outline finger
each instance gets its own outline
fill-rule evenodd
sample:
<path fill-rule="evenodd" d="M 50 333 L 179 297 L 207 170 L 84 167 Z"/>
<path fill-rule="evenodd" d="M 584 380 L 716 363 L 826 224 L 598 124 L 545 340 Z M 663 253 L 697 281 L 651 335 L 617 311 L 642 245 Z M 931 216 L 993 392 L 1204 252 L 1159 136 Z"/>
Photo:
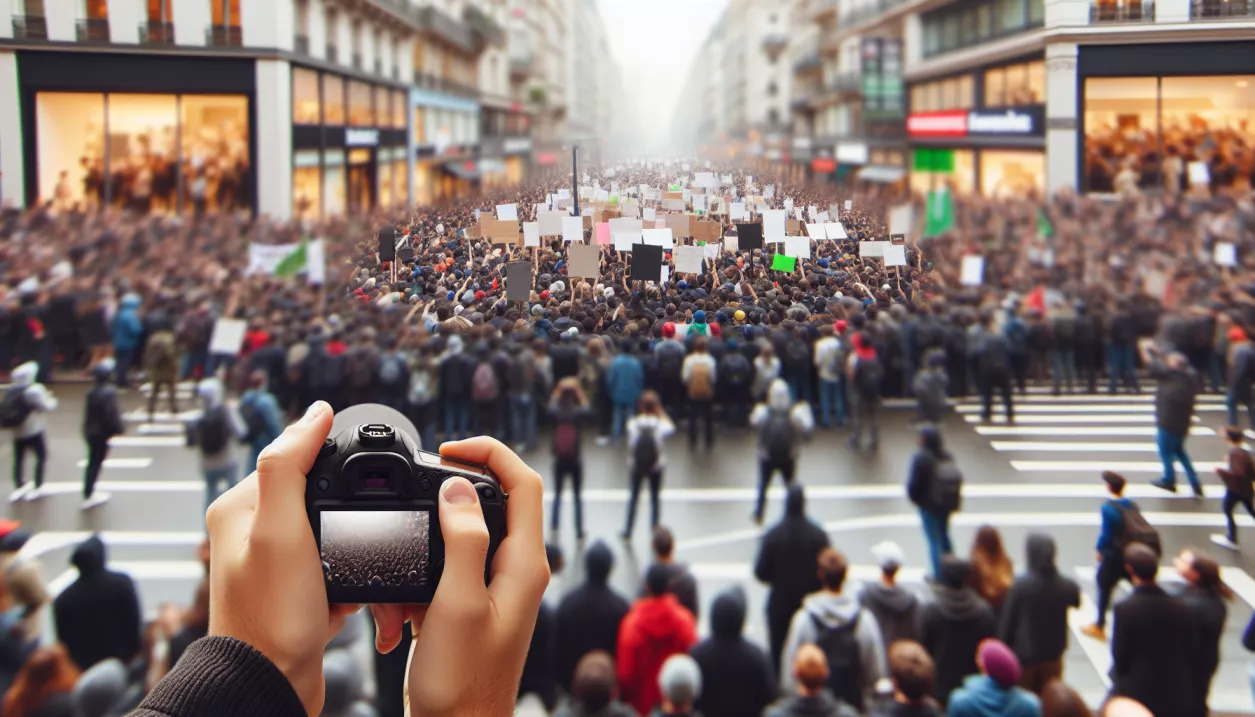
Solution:
<path fill-rule="evenodd" d="M 432 605 L 441 611 L 476 610 L 486 608 L 488 602 L 484 576 L 489 543 L 489 535 L 477 494 L 472 484 L 463 477 L 452 477 L 442 484 L 439 500 L 439 522 L 444 544 L 445 558 L 443 571 Z"/>
<path fill-rule="evenodd" d="M 539 475 L 511 450 L 494 438 L 479 437 L 461 441 L 443 444 L 440 449 L 441 455 L 488 467 L 500 482 L 502 490 L 509 495 L 509 509 L 507 513 L 507 533 L 511 539 L 518 537 L 522 543 L 543 548 L 543 482 Z"/>
<path fill-rule="evenodd" d="M 279 518 L 294 510 L 304 511 L 305 477 L 311 468 L 331 428 L 334 413 L 325 402 L 320 401 L 311 405 L 302 419 L 284 430 L 280 437 L 264 449 L 258 458 L 256 471 L 258 490 L 256 526 L 284 525 Z"/>
<path fill-rule="evenodd" d="M 376 604 L 370 606 L 370 611 L 375 621 L 376 629 L 376 649 L 382 654 L 388 654 L 398 646 L 402 640 L 404 623 L 409 620 L 412 630 L 412 638 L 417 638 L 426 615 L 427 606 L 417 605 Z"/>

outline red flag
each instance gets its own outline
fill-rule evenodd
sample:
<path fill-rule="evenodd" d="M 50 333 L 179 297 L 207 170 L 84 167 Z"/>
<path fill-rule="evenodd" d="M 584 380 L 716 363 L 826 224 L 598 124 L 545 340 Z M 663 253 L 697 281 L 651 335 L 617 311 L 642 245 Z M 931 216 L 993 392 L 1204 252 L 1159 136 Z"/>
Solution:
<path fill-rule="evenodd" d="M 1045 289 L 1044 285 L 1039 285 L 1030 293 L 1025 302 L 1027 307 L 1038 311 L 1045 314 Z"/>

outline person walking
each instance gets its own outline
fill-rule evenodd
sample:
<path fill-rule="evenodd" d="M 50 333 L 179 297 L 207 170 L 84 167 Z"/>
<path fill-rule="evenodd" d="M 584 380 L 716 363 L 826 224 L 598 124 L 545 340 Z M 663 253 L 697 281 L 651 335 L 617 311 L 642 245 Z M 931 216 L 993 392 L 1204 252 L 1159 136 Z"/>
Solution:
<path fill-rule="evenodd" d="M 988 639 L 981 644 L 977 656 L 977 663 L 980 674 L 968 677 L 963 685 L 950 695 L 948 706 L 948 717 L 1041 717 L 1040 703 L 1035 695 L 1018 687 L 1022 674 L 1021 667 L 1015 654 L 1008 646 L 994 639 Z"/>
<path fill-rule="evenodd" d="M 464 340 L 461 335 L 455 334 L 450 336 L 446 345 L 446 352 L 440 361 L 439 374 L 439 390 L 444 409 L 444 440 L 454 440 L 469 437 L 471 428 L 472 386 L 472 376 L 477 370 L 477 362 L 464 351 Z"/>
<path fill-rule="evenodd" d="M 881 573 L 879 582 L 867 582 L 859 595 L 859 603 L 875 617 L 881 632 L 883 642 L 887 647 L 900 640 L 918 641 L 919 635 L 919 623 L 921 603 L 914 593 L 898 584 L 897 575 L 906 560 L 901 547 L 893 541 L 884 541 L 872 546 L 871 551 L 876 560 Z"/>
<path fill-rule="evenodd" d="M 1196 498 L 1203 498 L 1201 483 L 1185 447 L 1185 443 L 1192 424 L 1196 398 L 1199 391 L 1199 380 L 1183 354 L 1173 352 L 1164 362 L 1158 349 L 1148 345 L 1146 355 L 1150 376 L 1158 380 L 1155 399 L 1158 450 L 1163 466 L 1163 477 L 1151 482 L 1153 486 L 1172 493 L 1177 492 L 1174 462 L 1180 462 L 1190 483 Z"/>
<path fill-rule="evenodd" d="M 746 425 L 750 412 L 754 367 L 738 340 L 731 337 L 727 342 L 726 349 L 718 364 L 718 372 L 720 379 L 719 397 L 724 410 L 727 426 L 742 430 Z"/>
<path fill-rule="evenodd" d="M 628 600 L 611 587 L 608 582 L 614 563 L 613 553 L 602 541 L 595 541 L 584 554 L 585 583 L 568 591 L 560 600 L 555 614 L 556 634 L 556 667 L 558 683 L 564 690 L 571 692 L 578 665 L 591 653 L 602 651 L 613 657 L 616 649 L 620 626 L 630 607 Z"/>
<path fill-rule="evenodd" d="M 644 373 L 640 360 L 633 354 L 634 346 L 632 339 L 624 338 L 620 345 L 621 352 L 611 362 L 606 379 L 607 390 L 613 407 L 613 438 L 617 442 L 623 434 L 625 426 L 630 422 L 632 412 L 642 398 L 644 390 Z M 655 396 L 655 403 L 659 402 Z"/>
<path fill-rule="evenodd" d="M 613 655 L 605 651 L 595 651 L 587 654 L 578 662 L 569 685 L 570 700 L 556 711 L 555 717 L 638 717 L 634 710 L 619 700 L 619 689 Z"/>
<path fill-rule="evenodd" d="M 745 639 L 742 633 L 746 615 L 746 598 L 740 586 L 734 586 L 717 595 L 712 604 L 710 622 L 711 636 L 692 648 L 690 654 L 700 668 L 704 689 L 696 704 L 697 709 L 701 714 L 713 717 L 760 717 L 777 694 L 777 684 L 770 661 L 763 649 Z"/>
<path fill-rule="evenodd" d="M 109 439 L 124 433 L 125 428 L 119 405 L 116 389 L 109 384 L 115 367 L 112 359 L 104 359 L 91 368 L 94 384 L 85 397 L 83 433 L 88 450 L 87 464 L 84 470 L 84 482 L 82 510 L 88 510 L 103 504 L 110 499 L 109 493 L 95 492 L 95 485 L 109 451 Z"/>
<path fill-rule="evenodd" d="M 946 370 L 946 356 L 944 352 L 935 349 L 926 353 L 926 368 L 915 375 L 913 389 L 918 405 L 918 414 L 920 422 L 939 424 L 943 419 L 948 408 L 947 400 L 949 388 L 949 380 Z"/>
<path fill-rule="evenodd" d="M 1227 617 L 1226 601 L 1232 600 L 1233 594 L 1221 577 L 1219 565 L 1215 560 L 1199 551 L 1187 549 L 1182 551 L 1174 561 L 1174 567 L 1187 584 L 1179 594 L 1193 620 L 1193 635 L 1196 641 L 1197 655 L 1192 664 L 1193 676 L 1192 705 L 1186 717 L 1207 717 L 1210 688 L 1220 662 L 1220 645 Z"/>
<path fill-rule="evenodd" d="M 56 597 L 53 604 L 54 621 L 58 637 L 65 646 L 76 665 L 85 670 L 106 659 L 114 658 L 128 664 L 140 653 L 142 628 L 140 602 L 136 587 L 129 575 L 106 569 L 106 548 L 99 536 L 92 536 L 78 546 L 72 554 L 71 563 L 78 571 L 78 578 Z"/>
<path fill-rule="evenodd" d="M 534 449 L 537 439 L 538 412 L 536 408 L 538 396 L 543 396 L 540 373 L 533 352 L 526 342 L 518 342 L 511 345 L 506 384 L 510 433 L 516 444 L 516 453 L 525 453 Z M 587 409 L 587 388 L 580 391 L 582 405 Z M 562 397 L 556 390 L 547 407 L 552 411 L 553 399 Z M 579 381 L 575 380 L 574 385 L 580 389 Z"/>
<path fill-rule="evenodd" d="M 828 686 L 831 673 L 823 650 L 814 644 L 800 646 L 791 668 L 796 688 L 794 693 L 783 698 L 765 712 L 763 717 L 858 717 L 858 713 L 848 704 L 834 697 Z"/>
<path fill-rule="evenodd" d="M 827 428 L 844 428 L 846 417 L 845 392 L 845 369 L 848 358 L 848 350 L 842 340 L 846 322 L 839 321 L 830 326 L 824 325 L 819 328 L 820 339 L 814 345 L 814 360 L 819 383 L 820 424 Z"/>
<path fill-rule="evenodd" d="M 1190 715 L 1195 705 L 1194 684 L 1196 670 L 1201 658 L 1195 633 L 1197 622 L 1185 602 L 1167 593 L 1156 582 L 1159 557 L 1145 545 L 1133 543 L 1124 550 L 1125 565 L 1134 587 L 1132 594 L 1114 607 L 1111 678 L 1113 697 L 1126 697 L 1141 703 L 1153 715 Z"/>
<path fill-rule="evenodd" d="M 1245 438 L 1242 430 L 1235 426 L 1230 426 L 1225 429 L 1225 438 L 1230 447 L 1228 454 L 1228 467 L 1217 467 L 1216 472 L 1225 485 L 1226 491 L 1222 506 L 1226 518 L 1227 534 L 1214 534 L 1210 537 L 1213 543 L 1234 551 L 1238 551 L 1238 539 L 1236 523 L 1232 514 L 1238 505 L 1242 505 L 1251 516 L 1255 518 L 1255 461 L 1245 448 Z"/>
<path fill-rule="evenodd" d="M 864 431 L 868 434 L 867 449 L 875 453 L 878 447 L 878 427 L 877 414 L 881 398 L 880 391 L 885 372 L 868 334 L 860 331 L 852 337 L 852 351 L 847 367 L 853 418 L 852 434 L 847 443 L 855 451 L 861 450 Z"/>
<path fill-rule="evenodd" d="M 650 494 L 650 528 L 658 527 L 660 517 L 660 492 L 665 468 L 664 441 L 675 432 L 674 424 L 662 408 L 658 395 L 652 391 L 646 391 L 639 400 L 638 413 L 628 421 L 627 427 L 629 464 L 630 490 L 625 527 L 621 538 L 629 540 L 632 534 L 641 484 L 648 479 Z"/>
<path fill-rule="evenodd" d="M 1045 533 L 1033 532 L 1027 537 L 1025 550 L 1027 570 L 1012 585 L 1002 609 L 999 638 L 1014 651 L 1022 668 L 1021 687 L 1041 696 L 1049 681 L 1063 678 L 1063 657 L 1068 641 L 1068 610 L 1080 607 L 1081 592 L 1076 582 L 1060 574 L 1055 564 L 1056 546 L 1054 539 Z"/>
<path fill-rule="evenodd" d="M 689 419 L 689 446 L 691 451 L 696 451 L 698 443 L 699 429 L 699 421 L 704 424 L 705 449 L 708 453 L 712 450 L 714 437 L 713 420 L 713 410 L 717 377 L 717 363 L 708 351 L 709 339 L 705 336 L 699 335 L 692 341 L 692 352 L 683 360 L 681 376 L 688 398 L 686 405 Z"/>
<path fill-rule="evenodd" d="M 1124 557 L 1124 549 L 1136 536 L 1129 530 L 1146 524 L 1137 506 L 1132 500 L 1122 497 L 1127 483 L 1124 477 L 1111 471 L 1103 471 L 1102 478 L 1107 487 L 1110 497 L 1100 508 L 1101 528 L 1096 547 L 1096 559 L 1099 565 L 1096 575 L 1097 595 L 1097 616 L 1095 624 L 1084 627 L 1082 633 L 1094 639 L 1106 640 L 1105 624 L 1112 592 L 1120 581 L 1127 578 Z"/>
<path fill-rule="evenodd" d="M 941 433 L 935 425 L 928 424 L 921 427 L 919 448 L 913 457 L 907 483 L 907 495 L 911 502 L 918 508 L 925 537 L 929 547 L 930 562 L 934 577 L 940 575 L 942 557 L 954 553 L 949 533 L 949 519 L 961 506 L 962 477 L 952 456 L 944 447 Z"/>
<path fill-rule="evenodd" d="M 978 672 L 975 659 L 980 642 L 997 635 L 997 622 L 993 610 L 970 586 L 970 563 L 953 556 L 947 556 L 943 561 L 938 582 L 933 586 L 934 600 L 923 607 L 920 624 L 920 642 L 928 651 L 937 666 L 937 673 L 932 695 L 939 701 L 945 702 L 953 690 L 961 685 L 965 678 Z"/>
<path fill-rule="evenodd" d="M 244 441 L 249 446 L 249 453 L 243 474 L 248 475 L 256 470 L 258 459 L 263 449 L 279 437 L 283 429 L 282 413 L 277 400 L 267 387 L 267 374 L 260 370 L 254 370 L 249 377 L 248 389 L 242 396 L 238 406 L 239 413 L 246 430 Z"/>
<path fill-rule="evenodd" d="M 15 367 L 11 374 L 12 384 L 0 400 L 0 428 L 13 430 L 13 471 L 14 491 L 10 495 L 10 503 L 22 499 L 33 500 L 43 497 L 42 488 L 44 480 L 47 449 L 44 414 L 55 410 L 58 404 L 57 400 L 47 388 L 36 379 L 40 366 L 32 360 Z M 35 455 L 34 488 L 27 493 L 24 482 L 24 465 L 27 451 Z"/>
<path fill-rule="evenodd" d="M 787 487 L 785 513 L 783 519 L 764 534 L 755 563 L 755 577 L 769 587 L 766 609 L 770 654 L 776 676 L 781 672 L 781 656 L 791 621 L 806 596 L 820 589 L 820 582 L 816 568 L 819 554 L 830 545 L 828 534 L 805 514 L 805 495 L 802 485 L 795 483 Z"/>
<path fill-rule="evenodd" d="M 767 489 L 774 474 L 778 471 L 787 487 L 793 484 L 801 441 L 813 428 L 813 418 L 808 405 L 800 401 L 793 405 L 787 382 L 782 379 L 776 379 L 771 382 L 766 402 L 756 406 L 750 417 L 750 424 L 759 430 L 758 448 L 759 470 L 759 482 L 756 506 L 751 518 L 758 524 L 762 524 Z"/>
<path fill-rule="evenodd" d="M 206 487 L 206 510 L 220 496 L 237 483 L 239 475 L 234 446 L 235 441 L 242 439 L 247 433 L 247 428 L 233 409 L 224 402 L 222 383 L 218 379 L 210 378 L 201 382 L 197 388 L 204 408 L 202 416 L 187 424 L 187 446 L 198 448 Z"/>
<path fill-rule="evenodd" d="M 671 573 L 661 566 L 654 565 L 646 573 L 647 596 L 640 599 L 633 605 L 623 620 L 620 628 L 617 649 L 617 669 L 623 700 L 641 715 L 647 715 L 663 702 L 658 683 L 658 677 L 666 660 L 673 655 L 688 652 L 697 641 L 695 618 L 667 591 Z"/>
<path fill-rule="evenodd" d="M 575 522 L 577 539 L 582 541 L 585 536 L 583 525 L 582 484 L 583 471 L 581 423 L 592 413 L 577 378 L 569 377 L 560 381 L 549 401 L 548 411 L 554 423 L 553 442 L 555 493 L 552 505 L 551 526 L 553 531 L 559 531 L 562 495 L 565 482 L 569 479 L 573 488 Z M 530 356 L 525 353 L 526 360 L 530 362 Z"/>
<path fill-rule="evenodd" d="M 1122 299 L 1118 301 L 1113 312 L 1109 316 L 1107 326 L 1107 355 L 1109 375 L 1108 393 L 1114 395 L 1117 391 L 1117 385 L 1120 381 L 1133 394 L 1141 393 L 1136 372 L 1135 361 L 1137 346 L 1137 328 L 1128 302 Z"/>
<path fill-rule="evenodd" d="M 781 377 L 781 361 L 775 354 L 774 348 L 770 342 L 763 342 L 753 362 L 754 368 L 754 379 L 751 390 L 754 399 L 759 401 L 764 400 L 768 393 L 770 384 L 776 379 Z"/>

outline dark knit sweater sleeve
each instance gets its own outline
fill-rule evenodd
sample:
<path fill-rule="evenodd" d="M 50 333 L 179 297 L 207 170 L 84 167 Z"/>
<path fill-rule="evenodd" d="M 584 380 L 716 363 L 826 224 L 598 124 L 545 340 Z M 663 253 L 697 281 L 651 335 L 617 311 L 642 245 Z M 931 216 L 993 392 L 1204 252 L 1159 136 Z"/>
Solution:
<path fill-rule="evenodd" d="M 291 685 L 277 667 L 259 652 L 244 642 L 229 637 L 209 637 L 198 640 L 189 647 L 175 666 L 143 701 L 132 717 L 307 717 L 303 706 Z"/>

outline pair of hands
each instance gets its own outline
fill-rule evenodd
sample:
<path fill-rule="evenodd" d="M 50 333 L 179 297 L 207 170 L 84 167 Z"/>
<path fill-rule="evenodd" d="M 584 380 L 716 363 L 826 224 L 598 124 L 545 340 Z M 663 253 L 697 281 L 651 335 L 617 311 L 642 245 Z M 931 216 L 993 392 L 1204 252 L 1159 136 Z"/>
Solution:
<path fill-rule="evenodd" d="M 412 714 L 435 715 L 465 714 L 510 715 L 538 610 L 549 576 L 543 541 L 542 479 L 496 439 L 479 438 L 442 445 L 441 455 L 490 467 L 510 497 L 506 536 L 494 556 L 491 586 L 485 586 L 482 572 L 490 541 L 476 492 L 465 478 L 448 479 L 441 489 L 438 511 L 447 557 L 436 595 L 429 606 L 372 605 L 379 651 L 388 652 L 399 645 L 404 622 L 413 623 L 414 643 L 409 663 L 406 696 Z M 210 636 L 230 636 L 251 645 L 275 664 L 291 683 L 309 715 L 318 715 L 324 702 L 323 655 L 325 647 L 359 605 L 328 605 L 320 557 L 305 509 L 306 476 L 331 428 L 333 413 L 327 404 L 319 402 L 260 454 L 257 470 L 209 508 L 207 521 L 212 553 Z"/>

